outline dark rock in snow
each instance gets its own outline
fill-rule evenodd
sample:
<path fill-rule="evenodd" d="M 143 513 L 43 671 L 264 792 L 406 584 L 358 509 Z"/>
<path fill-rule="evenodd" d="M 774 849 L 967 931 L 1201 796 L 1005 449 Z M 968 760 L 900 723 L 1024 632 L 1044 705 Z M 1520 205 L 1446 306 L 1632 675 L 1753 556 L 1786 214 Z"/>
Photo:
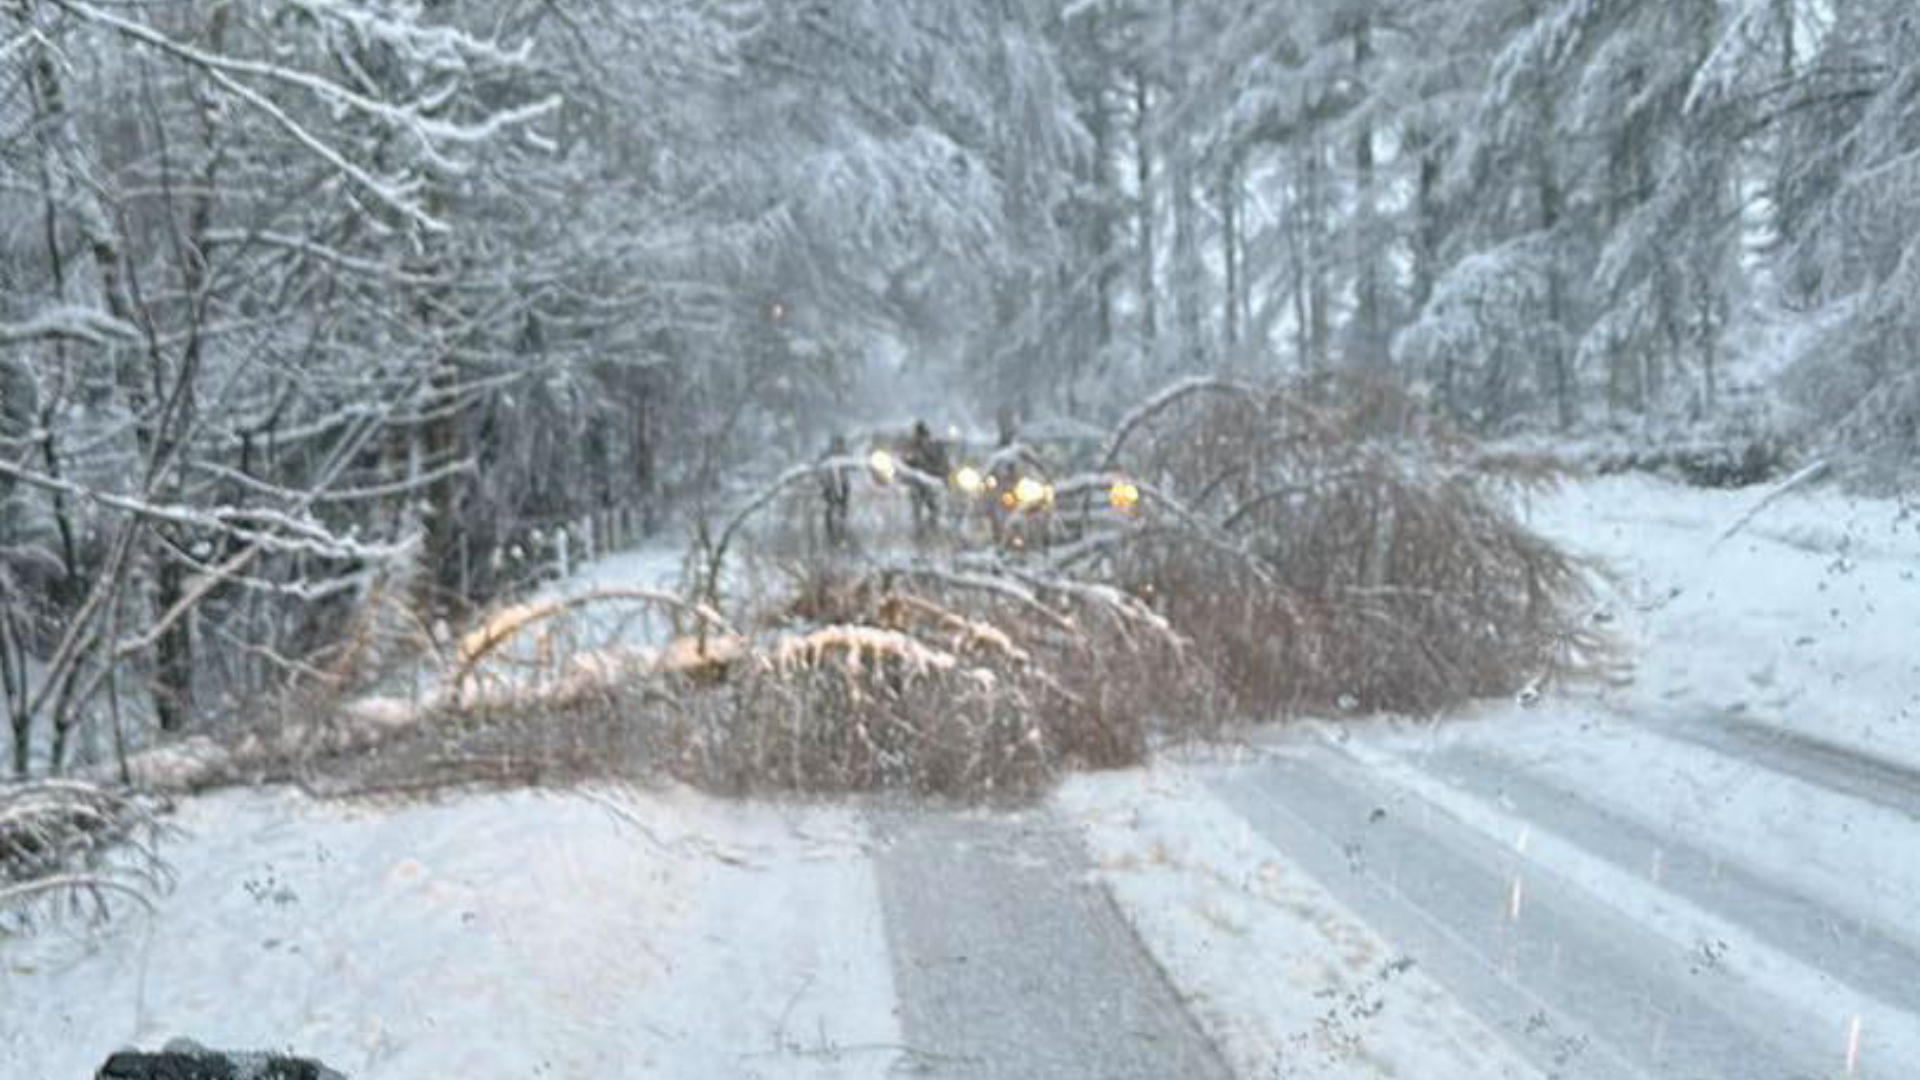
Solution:
<path fill-rule="evenodd" d="M 212 1051 L 187 1040 L 175 1040 L 159 1053 L 128 1051 L 112 1054 L 96 1073 L 95 1080 L 346 1080 L 343 1076 L 316 1061 L 271 1053 Z"/>

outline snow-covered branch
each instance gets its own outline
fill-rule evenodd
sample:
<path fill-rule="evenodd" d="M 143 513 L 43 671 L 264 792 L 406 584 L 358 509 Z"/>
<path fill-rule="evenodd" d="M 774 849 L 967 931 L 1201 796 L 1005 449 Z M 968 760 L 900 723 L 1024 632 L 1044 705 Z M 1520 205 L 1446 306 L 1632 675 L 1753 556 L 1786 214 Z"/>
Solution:
<path fill-rule="evenodd" d="M 139 329 L 99 309 L 67 305 L 44 308 L 23 322 L 0 321 L 0 348 L 49 340 L 67 340 L 99 345 L 127 342 L 136 339 Z"/>
<path fill-rule="evenodd" d="M 1221 394 L 1235 396 L 1252 396 L 1255 392 L 1251 387 L 1236 381 L 1209 375 L 1191 377 L 1176 381 L 1135 406 L 1115 424 L 1101 455 L 1101 469 L 1109 469 L 1114 466 L 1126 444 L 1140 427 L 1183 400 L 1202 394 Z"/>
<path fill-rule="evenodd" d="M 301 554 L 334 560 L 387 561 L 404 552 L 405 544 L 370 545 L 332 532 L 313 519 L 263 507 L 224 507 L 200 508 L 186 505 L 154 502 L 142 498 L 100 490 L 0 461 L 0 475 L 47 491 L 152 521 L 228 535 L 275 553 Z"/>
<path fill-rule="evenodd" d="M 357 113 L 409 136 L 430 166 L 452 175 L 463 170 L 440 149 L 444 145 L 473 145 L 488 142 L 507 129 L 527 124 L 558 109 L 560 98 L 550 96 L 533 102 L 497 109 L 472 122 L 454 122 L 432 115 L 433 102 L 396 103 L 365 94 L 339 82 L 295 67 L 212 52 L 171 36 L 143 22 L 79 0 L 49 0 L 71 14 L 121 34 L 204 72 L 213 82 L 261 112 L 290 137 L 378 201 L 432 233 L 445 233 L 449 225 L 422 203 L 419 178 L 376 175 L 335 144 L 320 137 L 269 96 L 242 80 L 243 76 L 304 91 L 331 110 Z M 345 20 L 365 31 L 379 26 L 389 38 L 396 36 L 395 24 L 336 4 L 313 5 Z M 446 45 L 468 39 L 449 30 L 410 38 L 436 44 L 428 56 L 439 56 Z"/>

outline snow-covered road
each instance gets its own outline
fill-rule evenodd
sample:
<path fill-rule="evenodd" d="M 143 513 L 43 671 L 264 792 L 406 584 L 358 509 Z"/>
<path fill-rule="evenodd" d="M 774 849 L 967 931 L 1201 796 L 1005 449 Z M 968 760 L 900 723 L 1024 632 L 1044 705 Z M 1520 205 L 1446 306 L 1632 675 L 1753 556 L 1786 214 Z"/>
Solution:
<path fill-rule="evenodd" d="M 84 1078 L 114 1048 L 186 1035 L 211 1045 L 295 1048 L 360 1077 L 1119 1077 L 1730 1080 L 1920 1076 L 1920 532 L 1899 508 L 1820 495 L 1783 502 L 1722 540 L 1755 499 L 1617 480 L 1576 488 L 1532 510 L 1540 526 L 1611 561 L 1622 587 L 1605 608 L 1635 646 L 1636 678 L 1600 691 L 1555 687 L 1534 707 L 1493 704 L 1439 723 L 1304 724 L 1264 731 L 1246 745 L 1167 753 L 1143 770 L 1073 777 L 1045 804 L 1015 812 L 914 809 L 892 801 L 777 806 L 733 803 L 675 789 L 469 796 L 395 808 L 316 803 L 289 791 L 227 792 L 183 804 L 175 892 L 103 931 L 69 927 L 0 945 L 0 1080 Z M 671 559 L 633 556 L 588 567 L 572 588 L 661 578 Z"/>
<path fill-rule="evenodd" d="M 920 1075 L 1017 1080 L 1069 1080 L 1073 1078 L 1226 1078 L 1224 1064 L 1110 898 L 1088 874 L 1088 858 L 1071 824 L 1053 813 L 963 814 L 896 811 L 876 813 L 872 819 L 883 842 L 875 861 L 904 1038 Z"/>
<path fill-rule="evenodd" d="M 1920 824 L 1909 805 L 1791 741 L 1750 756 L 1711 746 L 1710 727 L 1678 737 L 1596 710 L 1503 716 L 1481 725 L 1284 729 L 1238 749 L 1172 755 L 1149 769 L 1074 778 L 1046 805 L 1015 812 L 912 809 L 890 801 L 852 807 L 736 805 L 681 791 L 469 796 L 430 806 L 378 808 L 316 804 L 292 792 L 232 793 L 189 803 L 176 856 L 182 881 L 151 921 L 134 914 L 104 934 L 59 932 L 0 949 L 0 1076 L 30 1080 L 82 1077 L 113 1048 L 186 1034 L 212 1044 L 295 1047 L 366 1078 L 443 1076 L 1040 1077 L 1195 1076 L 1798 1080 L 1850 1076 L 1905 1080 L 1920 1057 Z"/>
<path fill-rule="evenodd" d="M 1016 813 L 733 805 L 682 792 L 470 797 L 435 806 L 383 809 L 317 805 L 291 793 L 235 793 L 190 803 L 176 857 L 182 881 L 151 922 L 136 914 L 105 935 L 53 936 L 0 949 L 0 1056 L 8 1078 L 80 1077 L 114 1047 L 186 1033 L 210 1042 L 296 1046 L 368 1077 L 567 1075 L 926 1076 L 1566 1077 L 1689 1078 L 1907 1077 L 1920 1052 L 1920 865 L 1909 789 L 1858 785 L 1859 774 L 1789 741 L 1752 756 L 1713 747 L 1709 726 L 1676 738 L 1598 711 L 1436 728 L 1292 729 L 1240 750 L 1167 760 L 1148 770 L 1076 778 L 1048 805 Z"/>
<path fill-rule="evenodd" d="M 1426 1063 L 1449 1041 L 1393 1028 L 1395 1014 L 1427 1012 L 1425 1003 L 1378 978 L 1379 944 L 1342 966 L 1336 936 L 1295 942 L 1302 914 L 1287 892 L 1303 880 L 1322 894 L 1314 908 L 1350 921 L 1426 978 L 1542 1076 L 1616 1078 L 1908 1077 L 1920 1058 L 1920 820 L 1743 757 L 1701 761 L 1710 752 L 1595 713 L 1571 728 L 1563 718 L 1473 729 L 1297 735 L 1251 748 L 1237 760 L 1162 765 L 1150 779 L 1093 778 L 1070 785 L 1064 800 L 1082 806 L 1116 894 L 1129 897 L 1149 943 L 1174 954 L 1168 969 L 1235 1054 L 1242 1076 L 1410 1075 L 1401 1065 L 1370 1069 L 1368 1057 L 1417 1066 L 1412 1075 L 1442 1075 Z M 1304 967 L 1325 985 L 1314 994 L 1337 1001 L 1358 992 L 1366 1006 L 1304 1019 L 1283 974 Z M 1747 790 L 1761 790 L 1773 810 L 1744 827 L 1721 827 Z M 1276 943 L 1259 962 L 1226 946 L 1269 934 Z M 1604 779 L 1583 770 L 1568 748 L 1611 759 Z M 1213 847 L 1195 852 L 1200 821 L 1218 837 Z M 1680 755 L 1696 786 L 1671 771 Z M 1263 992 L 1245 984 L 1273 972 Z"/>

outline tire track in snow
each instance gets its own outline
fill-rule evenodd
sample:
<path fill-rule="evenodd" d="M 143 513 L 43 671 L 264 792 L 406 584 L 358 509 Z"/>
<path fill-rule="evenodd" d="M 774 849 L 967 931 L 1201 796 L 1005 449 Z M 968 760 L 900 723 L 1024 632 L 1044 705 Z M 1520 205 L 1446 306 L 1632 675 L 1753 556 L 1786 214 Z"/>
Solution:
<path fill-rule="evenodd" d="M 875 860 L 908 1062 L 923 1076 L 983 1078 L 1227 1078 L 1226 1067 L 1103 889 L 1090 881 L 1087 858 L 1077 839 L 1048 813 L 993 814 L 899 810 L 875 811 L 875 830 L 887 841 Z"/>
<path fill-rule="evenodd" d="M 1577 837 L 1566 837 L 1439 781 L 1412 763 L 1356 740 L 1347 744 L 1342 760 L 1365 768 L 1368 776 L 1509 852 L 1517 877 L 1560 879 L 1596 905 L 1625 920 L 1642 955 L 1678 954 L 1693 980 L 1711 984 L 1712 1002 L 1720 1017 L 1744 1029 L 1751 1044 L 1769 1049 L 1764 1068 L 1727 1071 L 1716 1057 L 1683 1060 L 1688 1076 L 1789 1077 L 1838 1075 L 1905 1080 L 1910 1062 L 1920 1059 L 1920 1017 L 1807 964 L 1743 928 L 1590 852 Z M 1747 1047 L 1728 1044 L 1725 1051 L 1740 1060 Z"/>
<path fill-rule="evenodd" d="M 1628 723 L 1650 732 L 1682 741 L 1723 756 L 1748 761 L 1824 789 L 1871 803 L 1920 823 L 1920 771 L 1856 749 L 1786 728 L 1727 715 L 1714 720 L 1679 719 L 1652 723 L 1625 717 Z"/>
<path fill-rule="evenodd" d="M 1517 814 L 1562 836 L 1577 837 L 1584 850 L 1749 931 L 1804 964 L 1920 1017 L 1920 951 L 1875 923 L 1845 915 L 1743 866 L 1735 853 L 1704 850 L 1596 804 L 1569 787 L 1525 773 L 1519 763 L 1484 749 L 1455 746 L 1424 756 L 1421 767 L 1489 801 L 1512 805 Z"/>
<path fill-rule="evenodd" d="M 1546 1076 L 1416 962 L 1333 897 L 1293 856 L 1270 843 L 1190 773 L 1177 769 L 1076 777 L 1063 788 L 1055 805 L 1081 825 L 1100 880 L 1175 984 L 1187 995 L 1188 1008 L 1240 1076 L 1252 1080 L 1386 1080 L 1545 1080 Z"/>
<path fill-rule="evenodd" d="M 1844 1032 L 1829 1033 L 1716 971 L 1702 970 L 1701 958 L 1620 912 L 1573 881 L 1399 786 L 1391 785 L 1330 748 L 1219 772 L 1209 779 L 1219 796 L 1279 848 L 1298 859 L 1336 896 L 1436 976 L 1550 1076 L 1572 1078 L 1685 1077 L 1769 1080 L 1825 1075 L 1839 1063 Z"/>

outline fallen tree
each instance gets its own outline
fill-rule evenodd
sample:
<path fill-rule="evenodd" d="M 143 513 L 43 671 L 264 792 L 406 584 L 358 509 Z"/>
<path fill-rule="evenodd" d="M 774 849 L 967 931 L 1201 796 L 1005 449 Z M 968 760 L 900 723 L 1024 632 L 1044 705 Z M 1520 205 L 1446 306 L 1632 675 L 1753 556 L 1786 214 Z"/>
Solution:
<path fill-rule="evenodd" d="M 1607 641 L 1590 618 L 1592 568 L 1525 528 L 1508 508 L 1512 491 L 1556 482 L 1558 473 L 1545 460 L 1487 454 L 1389 387 L 1331 378 L 1187 398 L 1162 409 L 1118 461 L 1179 498 L 1174 504 L 1120 530 L 1109 545 L 1085 544 L 1066 558 L 1130 591 L 1151 596 L 1175 628 L 1201 646 L 1241 711 L 1254 716 L 1310 712 L 1432 712 L 1470 700 L 1536 690 L 1551 678 L 1605 672 L 1610 658 Z"/>
<path fill-rule="evenodd" d="M 1612 648 L 1592 616 L 1593 569 L 1528 530 L 1507 507 L 1512 492 L 1557 481 L 1545 460 L 1488 454 L 1389 388 L 1334 378 L 1263 387 L 1207 378 L 1174 385 L 1116 424 L 1094 471 L 1047 484 L 1030 512 L 1050 519 L 1008 545 L 965 534 L 916 556 L 811 552 L 788 557 L 728 614 L 749 631 L 747 649 L 716 678 L 676 686 L 671 706 L 648 720 L 664 735 L 659 757 L 682 778 L 730 791 L 903 789 L 966 796 L 1037 790 L 1063 769 L 1137 762 L 1154 740 L 1216 733 L 1224 723 L 1310 713 L 1431 713 L 1481 697 L 1536 696 L 1554 680 L 1609 674 Z M 717 558 L 707 563 L 707 599 L 716 600 Z M 787 512 L 806 516 L 815 508 L 790 497 Z M 806 492 L 787 475 L 781 490 Z"/>
<path fill-rule="evenodd" d="M 1158 740 L 1211 736 L 1228 724 L 1301 714 L 1430 713 L 1481 697 L 1538 694 L 1554 680 L 1607 673 L 1610 645 L 1589 614 L 1592 570 L 1523 527 L 1506 505 L 1514 490 L 1554 482 L 1555 471 L 1541 460 L 1488 454 L 1388 389 L 1330 380 L 1262 387 L 1205 379 L 1169 388 L 1118 423 L 1091 472 L 1028 485 L 1020 528 L 959 526 L 919 548 L 793 548 L 797 522 L 816 518 L 818 488 L 793 469 L 729 518 L 722 541 L 694 554 L 682 596 L 628 589 L 501 608 L 435 648 L 441 669 L 433 692 L 412 703 L 364 697 L 315 720 L 184 756 L 191 768 L 149 769 L 142 778 L 198 784 L 267 778 L 299 779 L 332 791 L 409 792 L 458 784 L 558 784 L 665 772 L 726 793 L 899 790 L 963 798 L 1015 797 L 1039 791 L 1066 769 L 1133 764 Z M 645 645 L 608 636 L 601 607 L 635 602 L 669 615 L 677 637 Z M 723 563 L 753 560 L 728 577 L 732 595 L 722 596 Z"/>
<path fill-rule="evenodd" d="M 771 789 L 820 792 L 898 789 L 954 797 L 1020 796 L 1037 791 L 1066 768 L 1131 765 L 1145 754 L 1154 713 L 1174 714 L 1184 694 L 1207 685 L 1186 640 L 1139 598 L 1095 583 L 1033 574 L 1006 565 L 848 564 L 796 563 L 792 578 L 755 620 L 763 628 L 749 654 L 708 686 L 683 685 L 678 706 L 658 715 L 660 761 L 683 779 L 735 793 Z"/>

